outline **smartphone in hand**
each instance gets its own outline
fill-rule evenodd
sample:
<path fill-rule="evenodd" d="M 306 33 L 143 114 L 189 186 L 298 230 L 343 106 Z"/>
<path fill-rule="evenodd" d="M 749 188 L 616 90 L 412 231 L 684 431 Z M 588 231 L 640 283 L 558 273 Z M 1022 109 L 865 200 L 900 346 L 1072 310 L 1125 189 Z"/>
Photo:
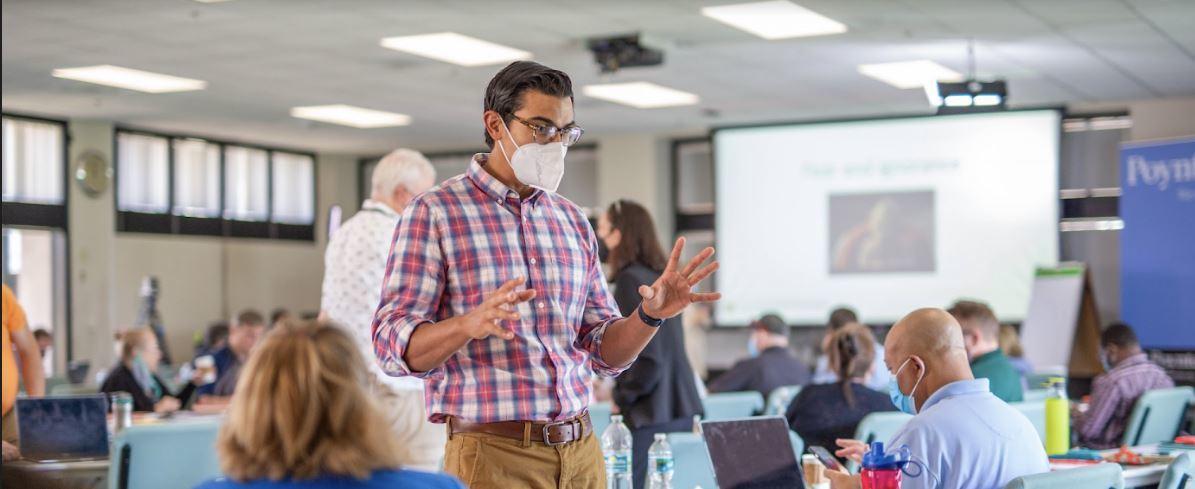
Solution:
<path fill-rule="evenodd" d="M 837 471 L 842 470 L 842 466 L 834 455 L 822 446 L 815 446 L 817 445 L 808 447 L 809 452 L 818 458 L 818 459 L 827 469 Z"/>

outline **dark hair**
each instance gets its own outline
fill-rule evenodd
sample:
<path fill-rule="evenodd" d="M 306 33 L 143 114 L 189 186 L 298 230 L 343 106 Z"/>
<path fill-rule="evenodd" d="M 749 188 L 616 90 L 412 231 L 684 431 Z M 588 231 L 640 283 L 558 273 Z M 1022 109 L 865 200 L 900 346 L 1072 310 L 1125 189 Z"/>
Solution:
<path fill-rule="evenodd" d="M 233 327 L 252 326 L 262 326 L 266 325 L 264 316 L 256 310 L 248 309 L 240 312 L 237 316 Z"/>
<path fill-rule="evenodd" d="M 52 335 L 45 329 L 40 328 L 33 331 L 32 334 L 36 339 L 40 339 L 44 338 L 48 339 L 52 339 Z"/>
<path fill-rule="evenodd" d="M 1121 348 L 1130 348 L 1139 346 L 1139 340 L 1131 327 L 1124 323 L 1118 322 L 1110 325 L 1104 329 L 1101 335 L 1101 346 L 1115 345 Z"/>
<path fill-rule="evenodd" d="M 858 322 L 858 318 L 856 312 L 852 309 L 848 307 L 839 307 L 832 311 L 828 322 L 828 326 L 831 331 L 835 331 L 849 324 Z"/>
<path fill-rule="evenodd" d="M 228 339 L 229 333 L 229 324 L 225 321 L 219 321 L 209 325 L 206 332 L 204 342 L 205 342 L 204 346 L 209 348 Z"/>
<path fill-rule="evenodd" d="M 291 316 L 290 312 L 284 308 L 275 308 L 271 313 L 269 326 L 273 327 L 279 320 L 285 316 Z"/>
<path fill-rule="evenodd" d="M 522 108 L 522 95 L 530 89 L 552 96 L 573 98 L 572 84 L 569 76 L 565 73 L 531 61 L 517 61 L 510 64 L 497 73 L 488 84 L 484 99 L 484 111 L 494 111 L 500 115 L 505 123 L 509 124 L 514 113 Z M 484 134 L 486 146 L 493 148 L 494 141 L 487 128 Z"/>
<path fill-rule="evenodd" d="M 639 263 L 657 272 L 662 272 L 667 265 L 667 258 L 658 239 L 653 221 L 649 212 L 640 204 L 627 200 L 617 200 L 607 208 L 607 214 L 612 230 L 620 230 L 621 238 L 617 246 L 610 250 L 608 262 L 615 273 L 634 263 Z"/>
<path fill-rule="evenodd" d="M 971 326 L 975 327 L 981 334 L 985 340 L 990 341 L 998 340 L 1000 326 L 999 322 L 991 308 L 985 303 L 967 300 L 958 300 L 947 310 L 960 324 L 965 332 Z"/>
<path fill-rule="evenodd" d="M 851 408 L 855 408 L 855 400 L 851 384 L 853 379 L 865 376 L 871 369 L 874 359 L 875 339 L 870 330 L 866 327 L 858 323 L 849 323 L 834 331 L 831 337 L 829 356 L 829 362 L 833 370 L 838 376 L 845 400 Z"/>

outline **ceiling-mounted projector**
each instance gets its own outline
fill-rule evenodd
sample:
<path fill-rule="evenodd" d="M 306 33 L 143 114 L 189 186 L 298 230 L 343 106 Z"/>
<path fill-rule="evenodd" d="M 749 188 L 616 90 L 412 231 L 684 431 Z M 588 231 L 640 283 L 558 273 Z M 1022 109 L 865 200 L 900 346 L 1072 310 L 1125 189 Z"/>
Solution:
<path fill-rule="evenodd" d="M 930 83 L 925 86 L 926 94 L 930 104 L 938 108 L 938 114 L 950 114 L 955 113 L 997 111 L 1006 109 L 1007 91 L 1007 84 L 1005 80 L 983 81 L 973 79 L 960 82 L 940 82 Z"/>
<path fill-rule="evenodd" d="M 657 66 L 662 64 L 664 56 L 662 51 L 644 46 L 640 42 L 640 34 L 593 38 L 587 40 L 587 47 L 593 54 L 595 60 L 600 67 L 602 73 L 612 73 L 627 67 Z"/>

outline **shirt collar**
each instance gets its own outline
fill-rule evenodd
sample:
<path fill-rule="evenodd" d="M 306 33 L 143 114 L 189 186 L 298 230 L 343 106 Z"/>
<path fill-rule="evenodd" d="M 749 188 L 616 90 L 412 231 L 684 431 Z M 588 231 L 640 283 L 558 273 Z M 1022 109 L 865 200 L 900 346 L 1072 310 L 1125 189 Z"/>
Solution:
<path fill-rule="evenodd" d="M 957 396 L 980 393 L 985 393 L 990 392 L 989 380 L 985 378 L 979 379 L 956 381 L 946 385 L 930 396 L 928 400 L 923 404 L 919 412 L 924 412 L 937 403 L 948 398 Z"/>
<path fill-rule="evenodd" d="M 1147 355 L 1143 352 L 1126 358 L 1114 366 L 1112 370 L 1119 370 L 1144 363 L 1148 361 Z"/>
<path fill-rule="evenodd" d="M 502 203 L 511 198 L 519 201 L 519 194 L 500 181 L 484 169 L 490 156 L 488 153 L 478 153 L 473 156 L 467 175 L 489 197 L 497 202 Z M 537 200 L 544 192 L 537 187 L 525 201 L 531 202 Z"/>
<path fill-rule="evenodd" d="M 366 199 L 361 206 L 361 210 L 370 210 L 380 212 L 385 215 L 396 219 L 400 217 L 398 213 L 387 205 L 379 201 L 371 199 Z"/>

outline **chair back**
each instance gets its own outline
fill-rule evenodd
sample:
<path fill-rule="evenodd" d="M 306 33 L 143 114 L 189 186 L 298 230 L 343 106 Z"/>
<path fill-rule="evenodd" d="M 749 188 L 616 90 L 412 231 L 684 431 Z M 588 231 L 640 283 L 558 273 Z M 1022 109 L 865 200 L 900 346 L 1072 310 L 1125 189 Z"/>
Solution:
<path fill-rule="evenodd" d="M 1189 406 L 1195 396 L 1195 390 L 1190 385 L 1172 388 L 1146 391 L 1136 402 L 1126 427 L 1123 443 L 1130 446 L 1173 441 L 1181 429 Z"/>
<path fill-rule="evenodd" d="M 676 489 L 692 489 L 699 487 L 706 489 L 712 489 L 717 487 L 712 465 L 706 445 L 701 435 L 687 432 L 668 433 L 668 441 L 672 450 L 674 462 L 674 471 L 672 486 Z"/>
<path fill-rule="evenodd" d="M 1158 485 L 1158 489 L 1190 489 L 1195 488 L 1195 452 L 1181 452 L 1168 467 Z"/>
<path fill-rule="evenodd" d="M 123 430 L 116 438 L 113 444 L 108 474 L 108 489 L 152 489 L 170 487 L 193 487 L 204 481 L 221 475 L 215 444 L 220 422 L 215 419 L 179 421 L 155 425 L 134 425 Z"/>
<path fill-rule="evenodd" d="M 1011 406 L 1023 414 L 1031 423 L 1044 445 L 1046 437 L 1045 403 L 1043 399 L 1040 401 L 1028 401 L 1016 403 L 1010 403 Z"/>
<path fill-rule="evenodd" d="M 712 421 L 744 418 L 753 416 L 763 410 L 765 403 L 762 395 L 755 391 L 742 392 L 712 393 L 702 400 L 705 414 L 703 419 Z"/>
<path fill-rule="evenodd" d="M 801 463 L 801 458 L 805 448 L 804 440 L 796 433 L 790 429 L 789 431 L 789 435 L 795 457 L 798 463 Z"/>
<path fill-rule="evenodd" d="M 1050 472 L 1019 477 L 1006 484 L 1005 489 L 1123 489 L 1124 485 L 1121 465 L 1114 463 L 1103 463 L 1095 465 L 1054 471 Z"/>
<path fill-rule="evenodd" d="M 589 405 L 589 412 L 595 435 L 600 439 L 606 428 L 610 425 L 612 412 L 612 404 L 609 402 L 598 402 Z"/>
<path fill-rule="evenodd" d="M 888 443 L 901 428 L 913 417 L 897 410 L 887 412 L 877 412 L 869 414 L 863 418 L 857 426 L 854 439 L 859 440 L 867 444 L 877 441 Z M 847 463 L 847 469 L 853 473 L 858 471 L 858 463 L 852 460 Z"/>
<path fill-rule="evenodd" d="M 858 425 L 855 434 L 856 439 L 868 444 L 875 441 L 887 443 L 913 416 L 897 411 L 887 411 L 885 412 L 877 412 L 869 414 L 862 419 Z"/>
<path fill-rule="evenodd" d="M 803 386 L 797 385 L 779 387 L 773 390 L 768 396 L 766 410 L 764 414 L 769 415 L 785 415 L 788 407 L 792 400 L 801 390 Z"/>

